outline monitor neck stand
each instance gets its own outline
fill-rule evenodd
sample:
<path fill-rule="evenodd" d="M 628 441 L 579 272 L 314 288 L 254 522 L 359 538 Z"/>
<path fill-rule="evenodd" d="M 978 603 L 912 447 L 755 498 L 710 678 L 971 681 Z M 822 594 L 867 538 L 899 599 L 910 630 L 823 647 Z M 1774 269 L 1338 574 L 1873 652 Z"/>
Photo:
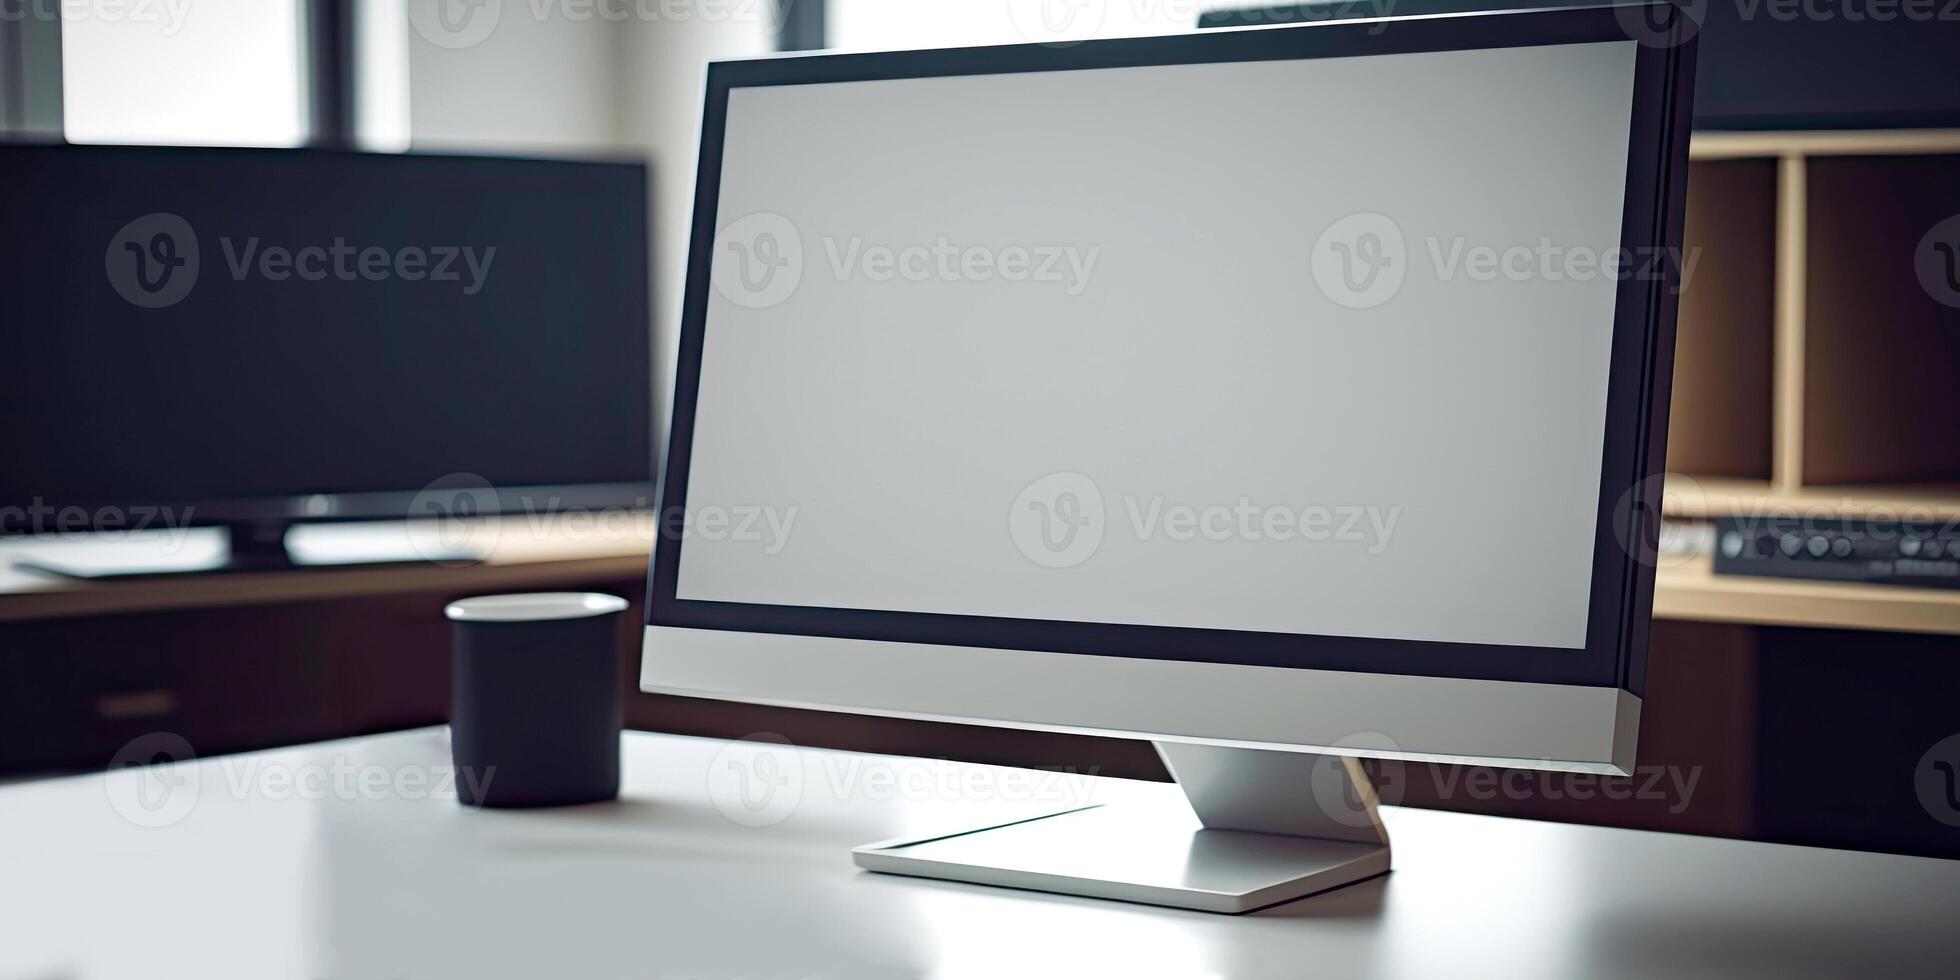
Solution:
<path fill-rule="evenodd" d="M 283 522 L 251 522 L 226 524 L 229 543 L 229 555 L 223 567 L 213 570 L 236 572 L 283 571 L 297 567 L 285 543 L 290 524 Z"/>
<path fill-rule="evenodd" d="M 1167 796 L 1163 806 L 1133 802 L 1090 806 L 956 834 L 869 844 L 853 851 L 857 865 L 873 871 L 1238 914 L 1384 874 L 1390 867 L 1390 849 L 1373 786 L 1357 758 L 1157 741 L 1155 747 L 1186 796 L 1188 808 Z"/>

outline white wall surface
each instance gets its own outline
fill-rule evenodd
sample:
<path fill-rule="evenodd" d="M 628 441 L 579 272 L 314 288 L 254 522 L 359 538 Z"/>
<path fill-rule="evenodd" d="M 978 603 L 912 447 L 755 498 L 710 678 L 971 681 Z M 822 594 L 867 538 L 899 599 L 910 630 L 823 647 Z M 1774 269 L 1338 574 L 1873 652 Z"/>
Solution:
<path fill-rule="evenodd" d="M 645 154 L 652 168 L 653 260 L 657 407 L 656 431 L 664 437 L 686 263 L 706 66 L 709 61 L 763 55 L 773 49 L 773 25 L 765 18 L 728 18 L 627 24 L 619 36 L 621 139 Z"/>
<path fill-rule="evenodd" d="M 452 32 L 441 29 L 440 10 L 451 0 L 407 0 L 411 145 L 416 149 L 530 149 L 562 153 L 611 150 L 618 144 L 614 104 L 617 94 L 614 38 L 618 25 L 596 18 L 575 19 L 542 0 L 512 0 L 476 8 L 478 21 L 449 21 L 460 26 Z"/>

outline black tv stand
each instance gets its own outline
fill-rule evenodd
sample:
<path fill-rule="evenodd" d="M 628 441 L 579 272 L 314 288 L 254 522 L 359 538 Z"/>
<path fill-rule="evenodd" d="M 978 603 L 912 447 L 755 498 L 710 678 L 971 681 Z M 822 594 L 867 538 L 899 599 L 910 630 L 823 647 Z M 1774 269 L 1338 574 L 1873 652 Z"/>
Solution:
<path fill-rule="evenodd" d="M 398 551 L 366 554 L 351 560 L 300 561 L 287 546 L 287 535 L 296 523 L 282 520 L 229 521 L 217 526 L 224 528 L 229 542 L 227 551 L 216 559 L 173 564 L 157 560 L 159 556 L 145 545 L 133 542 L 123 554 L 83 559 L 65 560 L 44 555 L 16 560 L 15 567 L 65 578 L 95 581 L 155 578 L 167 576 L 249 574 L 359 567 L 473 564 L 480 556 L 457 552 L 432 553 L 430 547 L 416 547 L 405 540 Z"/>

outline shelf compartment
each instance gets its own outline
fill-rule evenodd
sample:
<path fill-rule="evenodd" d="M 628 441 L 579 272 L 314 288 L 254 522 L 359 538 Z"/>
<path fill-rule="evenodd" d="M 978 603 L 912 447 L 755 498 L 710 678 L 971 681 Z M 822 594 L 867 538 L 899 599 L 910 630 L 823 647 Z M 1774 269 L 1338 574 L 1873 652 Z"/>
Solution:
<path fill-rule="evenodd" d="M 1915 484 L 1960 482 L 1960 389 L 1954 384 L 1960 359 L 1960 309 L 1943 303 L 1922 285 L 1915 266 L 1917 252 L 1934 225 L 1960 213 L 1960 154 L 1813 158 L 1807 162 L 1802 477 L 1804 486 L 1843 484 Z"/>
<path fill-rule="evenodd" d="M 1769 158 L 1696 161 L 1690 168 L 1684 247 L 1694 264 L 1680 303 L 1666 465 L 1668 471 L 1767 481 L 1771 468 L 1777 162 Z"/>

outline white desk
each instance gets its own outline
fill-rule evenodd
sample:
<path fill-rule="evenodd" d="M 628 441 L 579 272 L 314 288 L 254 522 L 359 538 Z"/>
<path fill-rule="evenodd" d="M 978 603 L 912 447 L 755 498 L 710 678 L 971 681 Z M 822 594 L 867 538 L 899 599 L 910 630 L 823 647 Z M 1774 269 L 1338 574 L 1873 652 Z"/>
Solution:
<path fill-rule="evenodd" d="M 409 782 L 448 764 L 446 731 L 435 729 L 210 760 L 164 770 L 177 789 L 140 817 L 182 817 L 164 828 L 137 826 L 110 799 L 172 785 L 140 770 L 0 787 L 0 979 L 111 980 L 126 977 L 430 980 L 449 977 L 1953 977 L 1960 970 L 1960 863 L 1396 809 L 1387 813 L 1399 870 L 1378 879 L 1239 918 L 869 874 L 853 868 L 852 845 L 938 829 L 960 829 L 1006 813 L 1087 799 L 1114 802 L 1171 787 L 1084 777 L 1042 782 L 1025 771 L 629 733 L 624 794 L 619 803 L 550 812 L 467 811 Z M 760 751 L 784 764 L 772 797 L 752 782 L 747 803 L 740 777 Z"/>

